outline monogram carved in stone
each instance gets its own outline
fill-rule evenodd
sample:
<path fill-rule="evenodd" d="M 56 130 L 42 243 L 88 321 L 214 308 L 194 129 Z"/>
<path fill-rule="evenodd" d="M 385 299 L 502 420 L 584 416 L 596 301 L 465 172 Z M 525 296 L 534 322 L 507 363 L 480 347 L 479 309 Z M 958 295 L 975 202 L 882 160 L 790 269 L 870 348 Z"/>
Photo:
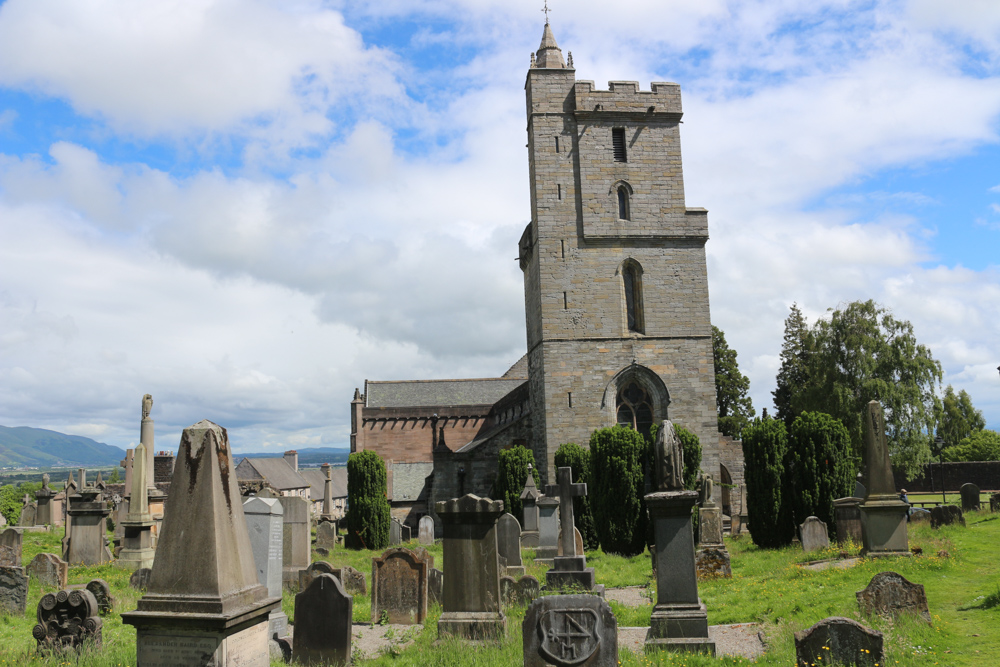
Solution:
<path fill-rule="evenodd" d="M 102 620 L 98 615 L 98 602 L 89 590 L 62 590 L 57 593 L 49 593 L 42 597 L 37 608 L 37 618 L 38 624 L 34 626 L 32 633 L 37 642 L 39 652 L 78 650 L 86 643 L 90 643 L 99 648 L 102 643 Z"/>
<path fill-rule="evenodd" d="M 546 660 L 559 667 L 571 667 L 581 664 L 591 657 L 600 645 L 599 625 L 600 617 L 594 609 L 561 609 L 545 611 L 539 618 L 537 629 L 541 639 L 539 651 Z"/>

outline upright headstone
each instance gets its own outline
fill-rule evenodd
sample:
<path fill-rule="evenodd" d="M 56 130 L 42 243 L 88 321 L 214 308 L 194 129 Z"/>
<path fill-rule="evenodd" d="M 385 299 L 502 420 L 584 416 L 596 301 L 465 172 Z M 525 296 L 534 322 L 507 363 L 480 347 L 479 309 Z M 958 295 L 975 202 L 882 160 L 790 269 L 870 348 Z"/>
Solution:
<path fill-rule="evenodd" d="M 853 496 L 857 498 L 864 499 L 867 495 L 867 490 L 865 486 L 859 480 L 855 480 L 855 490 Z"/>
<path fill-rule="evenodd" d="M 977 485 L 970 483 L 965 483 L 960 488 L 960 494 L 963 512 L 978 511 L 980 508 L 980 490 Z"/>
<path fill-rule="evenodd" d="M 322 574 L 330 574 L 338 577 L 337 570 L 329 563 L 325 561 L 314 561 L 307 568 L 300 570 L 298 583 L 300 592 L 306 590 L 315 578 Z"/>
<path fill-rule="evenodd" d="M 932 508 L 930 514 L 931 524 L 932 528 L 939 528 L 943 526 L 955 524 L 966 525 L 962 510 L 957 505 L 940 505 Z"/>
<path fill-rule="evenodd" d="M 298 572 L 302 569 L 308 567 L 311 561 L 311 548 L 312 544 L 309 500 L 299 496 L 282 496 L 277 497 L 283 508 L 283 581 L 286 586 L 293 586 L 298 580 Z"/>
<path fill-rule="evenodd" d="M 84 590 L 61 591 L 57 594 L 49 593 L 43 596 L 38 604 L 36 615 L 38 623 L 31 632 L 37 643 L 37 648 L 40 653 L 60 653 L 70 650 L 78 651 L 88 644 L 98 648 L 102 646 L 103 622 L 99 615 L 99 607 L 98 602 L 90 591 Z"/>
<path fill-rule="evenodd" d="M 330 574 L 321 574 L 312 580 L 307 589 L 297 594 L 295 598 L 295 628 L 292 658 L 293 662 L 306 665 L 344 665 L 350 663 L 351 651 L 353 598 L 345 592 L 339 580 Z"/>
<path fill-rule="evenodd" d="M 351 595 L 367 595 L 367 584 L 363 573 L 350 566 L 343 566 L 333 573 L 337 576 L 346 592 Z"/>
<path fill-rule="evenodd" d="M 429 603 L 434 603 L 441 604 L 443 597 L 443 572 L 435 568 L 430 568 L 428 575 L 428 595 Z"/>
<path fill-rule="evenodd" d="M 324 478 L 324 492 L 321 519 L 325 521 L 334 521 L 333 511 L 332 488 L 332 471 L 329 463 L 323 463 L 321 468 Z"/>
<path fill-rule="evenodd" d="M 858 497 L 847 497 L 834 500 L 834 513 L 836 524 L 838 544 L 844 544 L 849 541 L 858 544 L 862 544 L 860 505 L 864 498 Z"/>
<path fill-rule="evenodd" d="M 497 539 L 499 555 L 506 559 L 506 566 L 507 574 L 513 576 L 524 575 L 525 571 L 522 560 L 520 539 L 521 533 L 521 527 L 515 516 L 505 512 L 497 521 Z"/>
<path fill-rule="evenodd" d="M 269 598 L 282 598 L 283 548 L 283 507 L 277 499 L 251 497 L 242 504 L 259 584 L 265 586 Z M 288 618 L 280 606 L 270 610 L 269 619 L 268 638 L 284 637 L 287 633 Z"/>
<path fill-rule="evenodd" d="M 141 568 L 133 572 L 129 580 L 129 586 L 136 590 L 146 590 L 148 587 L 151 570 L 150 568 Z"/>
<path fill-rule="evenodd" d="M 713 487 L 714 482 L 710 475 L 703 475 L 700 494 L 698 542 L 695 555 L 697 576 L 703 579 L 732 576 L 730 555 L 723 541 L 723 530 L 722 513 L 714 499 Z M 676 437 L 676 433 L 671 434 L 667 433 L 664 437 Z"/>
<path fill-rule="evenodd" d="M 43 476 L 42 488 L 36 491 L 35 495 L 37 506 L 35 521 L 35 525 L 50 525 L 54 523 L 52 513 L 52 498 L 57 494 L 49 488 L 50 477 L 46 472 Z"/>
<path fill-rule="evenodd" d="M 399 546 L 402 542 L 402 525 L 396 518 L 392 518 L 390 522 L 389 539 L 389 546 Z"/>
<path fill-rule="evenodd" d="M 19 527 L 31 527 L 35 525 L 36 519 L 37 508 L 34 502 L 30 500 L 30 498 L 26 493 L 22 501 L 23 505 L 19 521 Z"/>
<path fill-rule="evenodd" d="M 521 543 L 524 548 L 537 548 L 539 544 L 539 509 L 536 503 L 542 496 L 535 483 L 531 464 L 529 464 L 525 485 L 519 497 L 522 502 L 524 525 L 522 529 Z"/>
<path fill-rule="evenodd" d="M 206 419 L 183 430 L 171 483 L 171 495 L 146 593 L 138 602 L 138 610 L 121 614 L 123 622 L 136 627 L 137 663 L 177 667 L 195 664 L 212 664 L 218 667 L 268 666 L 268 613 L 282 602 L 269 596 L 266 588 L 259 584 L 226 430 Z"/>
<path fill-rule="evenodd" d="M 97 602 L 99 615 L 105 616 L 113 610 L 114 601 L 109 584 L 102 579 L 97 578 L 90 581 L 85 585 L 85 589 L 91 593 Z"/>
<path fill-rule="evenodd" d="M 502 638 L 506 631 L 506 619 L 501 609 L 500 600 L 497 540 L 497 520 L 503 512 L 503 502 L 468 494 L 462 497 L 436 503 L 435 510 L 443 525 L 443 569 L 447 574 L 443 587 L 442 614 L 438 622 L 438 636 L 455 636 L 470 639 Z"/>
<path fill-rule="evenodd" d="M 656 491 L 645 496 L 655 540 L 655 567 L 657 587 L 657 596 L 645 642 L 646 650 L 671 650 L 715 653 L 715 642 L 708 636 L 707 609 L 698 596 L 694 538 L 692 526 L 692 510 L 698 498 L 698 492 L 683 490 L 683 452 L 673 424 L 665 419 L 657 433 L 654 453 L 656 466 Z"/>
<path fill-rule="evenodd" d="M 42 586 L 60 589 L 66 588 L 68 575 L 68 564 L 56 555 L 49 553 L 42 553 L 36 555 L 26 568 L 28 576 L 36 578 Z"/>
<path fill-rule="evenodd" d="M 990 496 L 990 508 L 991 512 L 1000 512 L 1000 492 L 994 493 Z"/>
<path fill-rule="evenodd" d="M 112 555 L 107 545 L 106 528 L 106 520 L 111 511 L 108 507 L 101 488 L 96 485 L 87 485 L 85 470 L 79 469 L 80 478 L 76 493 L 67 498 L 69 502 L 66 552 L 63 558 L 71 565 L 98 565 L 112 561 Z"/>
<path fill-rule="evenodd" d="M 152 567 L 155 555 L 152 531 L 154 522 L 148 508 L 146 477 L 147 469 L 146 460 L 151 454 L 141 442 L 134 450 L 133 461 L 132 487 L 130 495 L 129 510 L 126 520 L 122 523 L 124 531 L 119 559 L 122 565 L 134 569 Z"/>
<path fill-rule="evenodd" d="M 861 513 L 863 546 L 861 555 L 876 556 L 910 555 L 907 534 L 907 518 L 909 505 L 899 499 L 894 483 L 886 436 L 882 406 L 876 401 L 870 401 L 867 406 L 865 417 L 866 463 L 868 474 L 868 493 L 860 508 Z"/>
<path fill-rule="evenodd" d="M 560 527 L 558 511 L 560 502 L 558 498 L 543 496 L 537 500 L 536 505 L 538 509 L 538 545 L 536 551 L 536 561 L 546 564 L 551 564 L 553 559 L 558 555 L 558 538 L 560 531 Z"/>
<path fill-rule="evenodd" d="M 582 553 L 577 553 L 577 546 L 575 536 L 574 507 L 573 498 L 587 495 L 587 487 L 585 483 L 572 483 L 572 467 L 560 467 L 557 471 L 557 485 L 546 485 L 546 494 L 551 496 L 558 493 L 559 499 L 560 522 L 563 528 L 561 542 L 563 555 L 553 558 L 553 567 L 546 574 L 546 583 L 548 588 L 553 589 L 581 588 L 587 590 L 596 590 L 599 595 L 603 595 L 603 586 L 596 585 L 594 568 L 586 566 L 586 556 Z"/>
<path fill-rule="evenodd" d="M 810 515 L 800 526 L 800 539 L 802 546 L 804 552 L 818 551 L 826 548 L 830 545 L 827 525 L 817 517 Z"/>
<path fill-rule="evenodd" d="M 393 624 L 422 624 L 427 614 L 427 580 L 428 562 L 407 548 L 389 548 L 381 557 L 372 559 L 371 611 L 373 624 L 380 622 L 383 618 Z"/>
<path fill-rule="evenodd" d="M 0 566 L 11 567 L 20 567 L 22 564 L 23 537 L 21 532 L 13 528 L 8 528 L 0 532 Z"/>
<path fill-rule="evenodd" d="M 867 628 L 853 620 L 841 617 L 831 617 L 821 621 L 804 631 L 794 633 L 797 667 L 810 667 L 814 665 L 854 665 L 858 667 L 872 667 L 884 665 L 883 634 Z"/>
<path fill-rule="evenodd" d="M 23 615 L 26 609 L 29 580 L 24 567 L 16 566 L 0 566 L 0 612 L 5 612 L 15 615 Z"/>
<path fill-rule="evenodd" d="M 419 543 L 422 545 L 429 546 L 434 544 L 434 519 L 429 515 L 425 515 L 419 520 L 418 529 Z"/>
<path fill-rule="evenodd" d="M 522 626 L 523 640 L 523 666 L 528 667 L 545 667 L 555 665 L 562 667 L 580 666 L 593 667 L 618 667 L 617 621 L 608 603 L 600 597 L 592 595 L 555 595 L 538 598 L 527 608 Z"/>
<path fill-rule="evenodd" d="M 909 581 L 904 577 L 894 572 L 887 571 L 876 574 L 865 589 L 856 593 L 857 601 L 861 612 L 866 615 L 877 614 L 896 617 L 904 613 L 910 613 L 918 616 L 928 623 L 931 622 L 924 586 Z"/>
<path fill-rule="evenodd" d="M 336 547 L 338 537 L 335 523 L 331 521 L 320 521 L 316 529 L 316 547 L 331 550 Z"/>

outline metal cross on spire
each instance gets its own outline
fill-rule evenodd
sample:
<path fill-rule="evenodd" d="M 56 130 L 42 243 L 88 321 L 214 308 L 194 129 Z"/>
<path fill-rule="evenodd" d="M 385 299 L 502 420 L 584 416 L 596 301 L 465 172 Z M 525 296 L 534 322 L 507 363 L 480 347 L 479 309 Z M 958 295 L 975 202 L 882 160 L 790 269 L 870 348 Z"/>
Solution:
<path fill-rule="evenodd" d="M 548 9 L 547 0 L 545 0 L 544 6 L 542 10 L 545 15 L 545 22 L 547 26 L 549 23 L 548 17 L 548 13 L 552 10 Z"/>

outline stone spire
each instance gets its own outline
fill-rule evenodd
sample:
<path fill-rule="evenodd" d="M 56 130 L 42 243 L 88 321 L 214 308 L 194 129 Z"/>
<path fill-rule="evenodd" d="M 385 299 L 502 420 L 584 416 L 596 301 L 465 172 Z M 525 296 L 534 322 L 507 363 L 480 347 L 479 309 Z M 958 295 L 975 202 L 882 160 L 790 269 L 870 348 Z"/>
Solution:
<path fill-rule="evenodd" d="M 561 50 L 557 44 L 547 20 L 539 48 L 536 53 L 535 68 L 564 68 L 566 67 Z"/>

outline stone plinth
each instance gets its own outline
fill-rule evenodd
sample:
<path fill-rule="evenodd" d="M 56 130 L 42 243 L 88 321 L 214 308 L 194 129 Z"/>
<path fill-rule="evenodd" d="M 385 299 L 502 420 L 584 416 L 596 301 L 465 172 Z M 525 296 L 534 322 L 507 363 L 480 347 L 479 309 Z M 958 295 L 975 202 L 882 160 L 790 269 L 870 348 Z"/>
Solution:
<path fill-rule="evenodd" d="M 849 540 L 857 544 L 862 544 L 863 540 L 861 525 L 860 505 L 863 499 L 856 497 L 847 497 L 834 500 L 834 512 L 838 544 L 844 544 Z"/>
<path fill-rule="evenodd" d="M 99 565 L 112 561 L 112 555 L 107 546 L 106 529 L 106 520 L 111 510 L 107 507 L 101 491 L 94 487 L 86 487 L 71 497 L 68 513 L 70 527 L 66 530 L 69 537 L 64 558 L 70 565 Z"/>
<path fill-rule="evenodd" d="M 860 507 L 862 532 L 862 555 L 875 557 L 884 556 L 910 555 L 908 544 L 907 529 L 908 504 L 899 499 L 894 483 L 885 432 L 884 414 L 881 405 L 876 401 L 870 401 L 865 416 L 866 463 L 868 467 L 868 490 L 864 501 Z"/>
<path fill-rule="evenodd" d="M 647 650 L 667 650 L 715 653 L 715 642 L 709 639 L 706 607 L 698 597 L 692 517 L 692 510 L 698 498 L 696 491 L 666 491 L 648 494 L 645 498 L 654 530 L 657 585 L 657 598 L 645 644 Z"/>
<path fill-rule="evenodd" d="M 268 645 L 268 613 L 280 605 L 280 599 L 269 597 L 267 589 L 259 583 L 226 430 L 206 420 L 184 430 L 171 483 L 170 511 L 166 514 L 146 592 L 135 611 L 121 614 L 123 622 L 137 628 L 137 664 L 176 667 L 211 664 L 215 667 L 267 667 L 270 663 Z"/>
<path fill-rule="evenodd" d="M 118 560 L 121 564 L 134 570 L 145 567 L 152 567 L 155 555 L 152 530 L 155 523 L 148 509 L 146 477 L 148 470 L 146 460 L 151 457 L 151 452 L 147 452 L 146 448 L 141 442 L 134 451 L 133 460 L 132 488 L 129 503 L 129 510 L 126 520 L 121 523 L 123 530 L 122 547 Z"/>
<path fill-rule="evenodd" d="M 542 496 L 536 503 L 538 511 L 538 538 L 535 561 L 550 565 L 558 553 L 559 519 L 558 515 L 559 499 Z"/>
<path fill-rule="evenodd" d="M 283 507 L 277 499 L 253 497 L 242 503 L 259 583 L 267 588 L 268 598 L 282 598 L 283 526 Z M 288 618 L 279 605 L 269 613 L 268 639 L 283 637 L 287 635 Z"/>
<path fill-rule="evenodd" d="M 443 612 L 438 623 L 439 636 L 456 636 L 469 639 L 501 638 L 506 632 L 506 619 L 501 609 L 496 521 L 503 512 L 503 502 L 468 494 L 463 497 L 436 503 L 435 510 L 443 525 L 444 569 L 447 574 L 443 581 L 442 604 Z"/>

